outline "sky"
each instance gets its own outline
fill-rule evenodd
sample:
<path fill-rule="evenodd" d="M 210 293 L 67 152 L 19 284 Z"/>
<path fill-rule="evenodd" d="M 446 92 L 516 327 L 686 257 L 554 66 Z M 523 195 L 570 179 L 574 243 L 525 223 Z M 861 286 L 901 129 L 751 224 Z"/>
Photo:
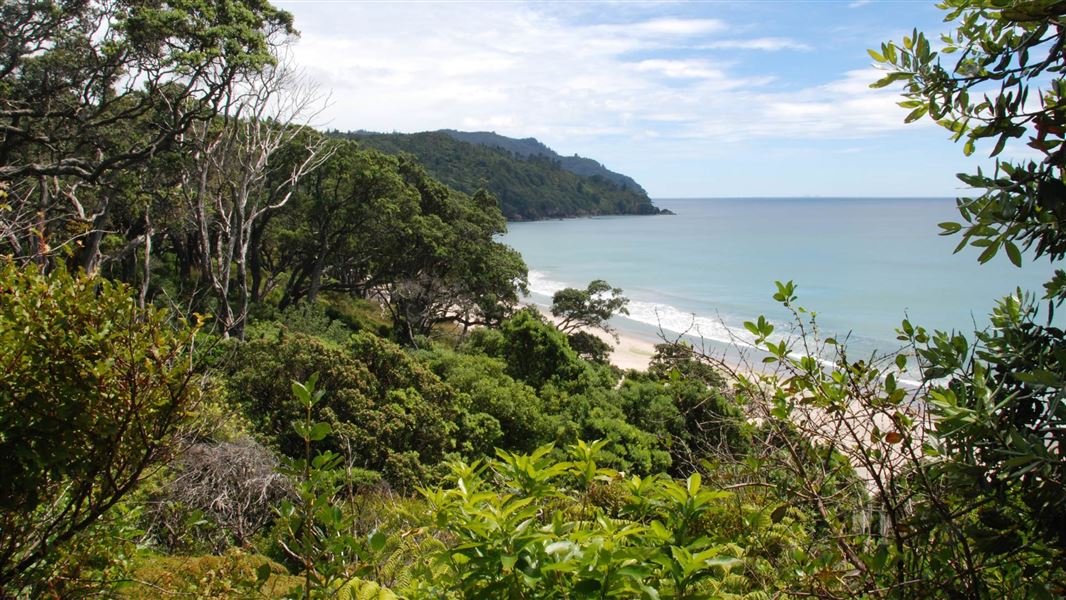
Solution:
<path fill-rule="evenodd" d="M 879 74 L 866 50 L 919 29 L 935 37 L 949 29 L 932 0 L 863 0 L 708 2 L 440 2 L 281 0 L 275 4 L 293 13 L 301 36 L 292 49 L 293 60 L 330 98 L 316 125 L 333 129 L 412 132 L 449 128 L 537 138 L 563 155 L 581 154 L 638 180 L 653 198 L 773 196 L 954 196 L 966 194 L 954 173 L 974 170 L 980 159 L 966 158 L 944 130 L 926 120 L 905 126 L 898 88 L 870 89 Z"/>

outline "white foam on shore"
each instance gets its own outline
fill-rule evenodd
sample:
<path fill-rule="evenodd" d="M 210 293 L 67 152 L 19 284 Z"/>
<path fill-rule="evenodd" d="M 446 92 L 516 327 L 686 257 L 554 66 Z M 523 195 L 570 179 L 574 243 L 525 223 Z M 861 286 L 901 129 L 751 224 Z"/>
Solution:
<path fill-rule="evenodd" d="M 679 335 L 688 335 L 726 344 L 737 344 L 747 347 L 753 347 L 754 337 L 744 328 L 727 326 L 721 318 L 701 316 L 691 312 L 687 312 L 667 304 L 635 300 L 631 300 L 628 305 L 628 319 Z M 552 279 L 542 272 L 530 270 L 528 275 L 529 289 L 532 293 L 550 298 L 558 291 L 570 286 L 566 283 Z"/>
<path fill-rule="evenodd" d="M 679 335 L 685 335 L 726 345 L 749 349 L 756 349 L 755 336 L 745 328 L 727 325 L 721 317 L 709 317 L 687 312 L 667 304 L 635 300 L 630 300 L 627 308 L 629 312 L 628 319 Z M 551 279 L 543 273 L 531 270 L 529 274 L 529 290 L 533 293 L 551 298 L 556 292 L 570 286 L 566 283 Z M 912 379 L 897 378 L 898 383 L 917 388 L 921 383 Z M 828 368 L 836 367 L 834 361 L 821 357 L 816 357 L 819 363 Z M 777 343 L 788 337 L 775 332 L 768 340 Z M 778 332 L 787 331 L 780 324 L 772 322 Z M 793 352 L 788 355 L 793 358 L 800 358 L 803 353 Z"/>
<path fill-rule="evenodd" d="M 557 292 L 567 287 L 567 284 L 548 278 L 545 274 L 531 269 L 528 274 L 528 288 L 533 293 L 546 296 L 550 298 Z"/>
<path fill-rule="evenodd" d="M 747 330 L 728 326 L 719 318 L 711 318 L 684 311 L 670 305 L 640 301 L 631 301 L 628 306 L 629 314 L 628 318 L 646 324 L 677 334 L 683 334 L 727 344 L 737 343 L 747 347 L 753 347 L 754 338 Z"/>

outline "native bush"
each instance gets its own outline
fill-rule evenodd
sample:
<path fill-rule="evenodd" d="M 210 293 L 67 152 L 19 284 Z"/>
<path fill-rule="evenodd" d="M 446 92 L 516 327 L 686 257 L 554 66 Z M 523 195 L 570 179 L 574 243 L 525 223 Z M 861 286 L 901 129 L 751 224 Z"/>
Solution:
<path fill-rule="evenodd" d="M 196 404 L 199 390 L 190 353 L 197 329 L 173 320 L 167 311 L 137 307 L 128 287 L 99 278 L 58 270 L 46 275 L 33 265 L 21 267 L 0 258 L 0 457 L 0 589 L 17 590 L 21 582 L 44 575 L 36 571 L 56 549 L 87 528 L 133 489 L 149 467 L 164 458 L 172 446 L 177 431 Z"/>
<path fill-rule="evenodd" d="M 464 418 L 466 426 L 459 429 L 460 442 L 466 446 L 464 453 L 469 457 L 492 456 L 494 447 L 528 451 L 550 441 L 554 433 L 554 419 L 545 413 L 545 408 L 535 391 L 527 384 L 516 380 L 507 374 L 508 366 L 502 360 L 481 354 L 469 354 L 453 352 L 438 347 L 418 357 L 446 383 L 469 397 Z"/>
<path fill-rule="evenodd" d="M 526 455 L 498 451 L 498 459 L 484 463 L 451 463 L 452 475 L 447 486 L 423 490 L 445 548 L 432 554 L 427 570 L 433 575 L 416 580 L 410 595 L 429 598 L 464 597 L 525 598 L 687 598 L 760 596 L 743 574 L 745 549 L 733 543 L 716 543 L 707 536 L 702 519 L 733 494 L 704 487 L 698 474 L 679 482 L 663 477 L 626 477 L 597 463 L 605 442 L 579 443 L 567 448 L 568 461 L 553 462 L 549 445 Z M 605 513 L 603 484 L 618 486 L 610 503 L 622 506 L 613 517 Z"/>
<path fill-rule="evenodd" d="M 459 394 L 397 345 L 366 332 L 355 334 L 343 349 L 300 334 L 283 335 L 275 339 L 254 340 L 238 346 L 228 378 L 229 394 L 244 407 L 256 431 L 270 444 L 289 457 L 297 456 L 302 448 L 301 438 L 292 430 L 291 423 L 302 414 L 302 406 L 291 396 L 290 381 L 307 379 L 312 373 L 320 373 L 319 387 L 329 393 L 324 401 L 315 406 L 314 419 L 331 424 L 331 434 L 320 443 L 322 448 L 345 456 L 349 466 L 386 474 L 389 483 L 403 487 L 413 485 L 423 474 L 423 465 L 434 465 L 453 449 L 459 410 Z"/>
<path fill-rule="evenodd" d="M 502 323 L 500 330 L 503 338 L 499 345 L 500 355 L 508 365 L 508 374 L 527 383 L 538 390 L 551 379 L 564 381 L 575 377 L 581 369 L 579 359 L 567 342 L 565 335 L 548 323 L 532 309 L 524 309 Z"/>

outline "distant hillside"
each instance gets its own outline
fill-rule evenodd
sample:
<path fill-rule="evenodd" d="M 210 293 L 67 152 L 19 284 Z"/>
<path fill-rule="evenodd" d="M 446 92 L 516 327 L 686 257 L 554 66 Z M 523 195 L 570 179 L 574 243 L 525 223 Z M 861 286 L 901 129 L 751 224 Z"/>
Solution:
<path fill-rule="evenodd" d="M 527 220 L 613 214 L 660 214 L 644 190 L 630 178 L 607 170 L 595 161 L 578 157 L 561 157 L 535 139 L 518 140 L 489 133 L 470 133 L 447 131 L 406 134 L 383 134 L 362 131 L 336 135 L 359 140 L 362 144 L 390 153 L 406 152 L 415 156 L 434 177 L 457 190 L 471 194 L 482 188 L 489 190 L 499 199 L 503 213 L 510 220 Z"/>
<path fill-rule="evenodd" d="M 484 146 L 501 148 L 523 158 L 538 155 L 546 156 L 559 161 L 562 168 L 575 174 L 585 177 L 599 176 L 620 186 L 635 190 L 646 195 L 646 191 L 633 179 L 625 175 L 611 171 L 595 160 L 579 156 L 562 156 L 534 138 L 515 139 L 499 135 L 493 132 L 465 132 L 446 129 L 440 131 L 458 140 Z"/>

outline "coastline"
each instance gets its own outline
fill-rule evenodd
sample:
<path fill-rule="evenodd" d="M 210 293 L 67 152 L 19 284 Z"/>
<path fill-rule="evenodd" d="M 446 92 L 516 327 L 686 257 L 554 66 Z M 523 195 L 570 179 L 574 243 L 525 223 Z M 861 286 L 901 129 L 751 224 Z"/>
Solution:
<path fill-rule="evenodd" d="M 655 344 L 626 332 L 618 330 L 618 344 L 606 334 L 597 336 L 615 346 L 609 358 L 611 364 L 623 370 L 629 370 L 646 371 L 655 352 Z"/>
<path fill-rule="evenodd" d="M 760 360 L 764 354 L 752 348 L 745 348 L 691 335 L 666 332 L 661 329 L 618 315 L 611 319 L 611 324 L 618 338 L 617 344 L 612 335 L 597 329 L 582 329 L 611 345 L 612 351 L 608 359 L 611 365 L 623 370 L 646 371 L 656 351 L 655 345 L 681 341 L 689 343 L 698 351 L 702 352 L 724 365 L 727 371 L 742 373 L 762 372 Z M 557 326 L 560 320 L 554 317 L 547 306 L 527 297 L 525 305 L 536 309 L 547 320 Z"/>
<path fill-rule="evenodd" d="M 655 343 L 630 331 L 623 330 L 613 323 L 618 337 L 617 344 L 613 336 L 598 329 L 583 328 L 583 330 L 611 345 L 613 349 L 609 358 L 610 364 L 623 370 L 629 370 L 646 371 L 655 352 Z M 543 317 L 553 324 L 558 325 L 560 320 L 552 315 L 548 308 L 535 302 L 527 302 L 528 306 L 535 308 Z"/>

